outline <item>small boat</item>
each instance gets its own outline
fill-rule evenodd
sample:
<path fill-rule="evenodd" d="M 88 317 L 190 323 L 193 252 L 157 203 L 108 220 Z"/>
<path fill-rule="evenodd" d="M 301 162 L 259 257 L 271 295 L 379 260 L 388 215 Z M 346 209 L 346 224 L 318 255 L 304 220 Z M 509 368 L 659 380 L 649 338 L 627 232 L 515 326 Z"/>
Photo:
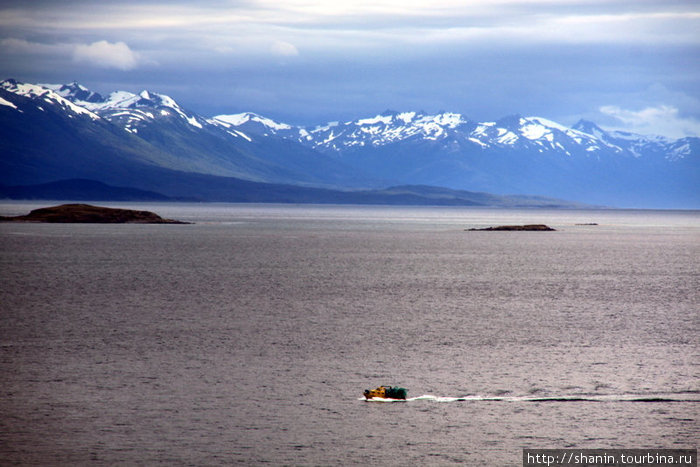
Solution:
<path fill-rule="evenodd" d="M 407 389 L 399 387 L 383 386 L 379 386 L 378 388 L 370 390 L 365 390 L 364 395 L 366 399 L 378 398 L 391 399 L 405 400 L 407 395 Z"/>

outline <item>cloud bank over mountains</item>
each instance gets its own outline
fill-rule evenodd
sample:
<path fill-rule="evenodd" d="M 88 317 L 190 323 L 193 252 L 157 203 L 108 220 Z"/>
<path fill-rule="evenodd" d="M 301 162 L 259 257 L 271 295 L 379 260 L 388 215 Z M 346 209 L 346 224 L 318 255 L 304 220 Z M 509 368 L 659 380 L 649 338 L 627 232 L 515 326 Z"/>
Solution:
<path fill-rule="evenodd" d="M 594 119 L 612 128 L 671 135 L 698 134 L 700 82 L 700 4 L 694 1 L 546 0 L 535 2 L 516 0 L 409 2 L 394 0 L 351 0 L 344 2 L 297 0 L 278 2 L 267 0 L 238 1 L 214 0 L 199 2 L 124 1 L 100 3 L 74 0 L 65 3 L 5 1 L 0 8 L 0 65 L 8 76 L 28 81 L 81 82 L 103 93 L 118 88 L 136 92 L 145 87 L 181 96 L 182 103 L 204 114 L 251 110 L 302 125 L 337 117 L 348 120 L 386 109 L 422 109 L 431 113 L 451 108 L 481 121 L 511 113 L 535 114 L 572 124 L 581 117 Z"/>
<path fill-rule="evenodd" d="M 622 109 L 616 106 L 602 106 L 600 109 L 601 113 L 608 115 L 616 119 L 620 122 L 619 129 L 631 129 L 635 132 L 643 134 L 650 134 L 654 131 L 667 136 L 680 138 L 686 136 L 693 136 L 700 135 L 700 121 L 692 118 L 686 118 L 679 116 L 679 111 L 677 108 L 665 105 L 661 105 L 656 107 L 647 107 L 638 111 Z"/>

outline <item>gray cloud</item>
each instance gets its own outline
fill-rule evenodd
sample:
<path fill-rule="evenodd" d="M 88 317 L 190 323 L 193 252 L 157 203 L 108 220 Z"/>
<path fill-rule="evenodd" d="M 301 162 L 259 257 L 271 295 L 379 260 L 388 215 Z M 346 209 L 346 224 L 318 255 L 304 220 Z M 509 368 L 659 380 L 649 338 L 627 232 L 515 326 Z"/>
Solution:
<path fill-rule="evenodd" d="M 103 40 L 87 44 L 80 44 L 75 47 L 73 54 L 73 60 L 80 63 L 85 63 L 104 68 L 114 68 L 124 70 L 130 70 L 136 67 L 139 60 L 138 55 L 131 50 L 128 45 L 123 42 L 112 43 Z"/>
<path fill-rule="evenodd" d="M 678 109 L 678 120 L 700 119 L 700 110 L 678 96 L 700 95 L 700 35 L 700 5 L 693 1 L 553 0 L 528 1 L 516 0 L 439 0 L 421 3 L 398 0 L 355 0 L 343 2 L 296 0 L 204 1 L 129 1 L 96 3 L 85 0 L 65 2 L 4 2 L 0 9 L 0 65 L 8 77 L 45 82 L 77 79 L 103 93 L 118 88 L 135 91 L 147 88 L 167 93 L 191 109 L 207 115 L 252 110 L 295 123 L 318 123 L 328 118 L 351 119 L 390 109 L 454 110 L 478 119 L 492 119 L 509 113 L 538 114 L 567 124 L 581 116 L 604 118 L 611 124 L 624 125 L 624 121 L 599 111 L 606 106 L 632 112 L 665 107 Z M 657 85 L 665 90 L 652 99 L 649 89 Z M 657 123 L 658 131 L 673 131 Z"/>

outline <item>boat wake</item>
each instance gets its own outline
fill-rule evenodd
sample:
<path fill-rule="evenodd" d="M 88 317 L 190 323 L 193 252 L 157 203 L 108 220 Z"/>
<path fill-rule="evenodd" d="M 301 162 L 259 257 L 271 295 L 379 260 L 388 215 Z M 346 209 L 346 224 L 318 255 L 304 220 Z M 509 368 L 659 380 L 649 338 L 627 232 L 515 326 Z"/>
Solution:
<path fill-rule="evenodd" d="M 624 394 L 580 394 L 557 396 L 483 396 L 473 395 L 458 397 L 452 397 L 429 395 L 424 395 L 408 398 L 404 400 L 383 398 L 378 397 L 367 399 L 363 397 L 357 400 L 365 400 L 369 402 L 379 402 L 386 403 L 403 402 L 428 401 L 444 403 L 455 402 L 477 402 L 481 401 L 494 402 L 609 402 L 645 402 L 649 403 L 668 402 L 700 402 L 700 393 L 696 391 L 688 391 L 688 392 L 666 393 Z"/>

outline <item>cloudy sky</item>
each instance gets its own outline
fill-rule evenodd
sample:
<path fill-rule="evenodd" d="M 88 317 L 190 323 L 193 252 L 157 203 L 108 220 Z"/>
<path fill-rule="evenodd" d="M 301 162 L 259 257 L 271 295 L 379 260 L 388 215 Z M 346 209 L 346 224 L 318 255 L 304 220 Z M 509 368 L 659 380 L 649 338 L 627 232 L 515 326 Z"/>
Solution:
<path fill-rule="evenodd" d="M 479 122 L 513 114 L 542 116 L 569 125 L 584 117 L 605 127 L 676 137 L 700 134 L 700 4 L 697 0 L 357 0 L 214 0 L 198 1 L 148 0 L 97 2 L 90 0 L 5 0 L 0 7 L 0 77 L 30 82 L 53 83 L 77 81 L 98 92 L 150 90 L 168 94 L 186 108 L 206 116 L 252 111 L 289 123 L 311 125 L 333 120 L 350 120 L 392 110 L 454 111 Z"/>

